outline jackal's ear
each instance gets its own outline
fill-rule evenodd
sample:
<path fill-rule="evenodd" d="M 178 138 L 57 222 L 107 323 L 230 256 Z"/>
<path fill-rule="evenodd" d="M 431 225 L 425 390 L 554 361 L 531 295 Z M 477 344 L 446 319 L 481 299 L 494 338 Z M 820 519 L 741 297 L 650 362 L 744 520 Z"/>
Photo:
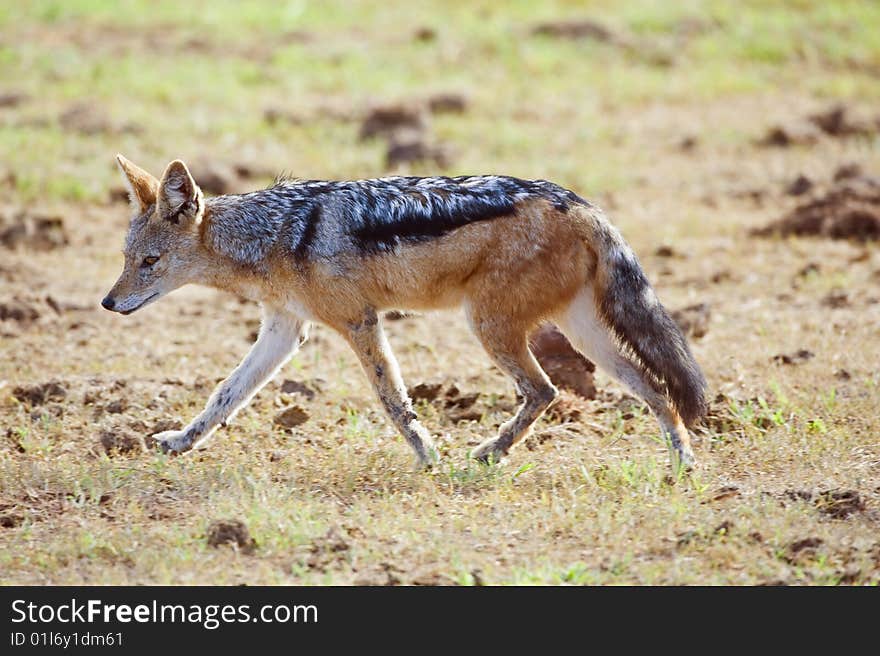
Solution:
<path fill-rule="evenodd" d="M 156 202 L 159 182 L 154 176 L 137 166 L 120 154 L 117 154 L 116 159 L 128 189 L 130 201 L 133 209 L 139 213 L 143 213 L 148 208 Z"/>
<path fill-rule="evenodd" d="M 177 224 L 188 221 L 200 221 L 204 204 L 202 191 L 195 182 L 185 164 L 179 160 L 175 160 L 168 165 L 159 184 L 157 199 L 157 208 L 159 217 Z"/>

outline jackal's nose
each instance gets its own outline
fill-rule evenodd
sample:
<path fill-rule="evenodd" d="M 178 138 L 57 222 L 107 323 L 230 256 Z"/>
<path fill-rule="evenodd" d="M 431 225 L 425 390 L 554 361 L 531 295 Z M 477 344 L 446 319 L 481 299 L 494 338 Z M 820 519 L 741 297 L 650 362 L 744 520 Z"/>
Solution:
<path fill-rule="evenodd" d="M 113 310 L 115 305 L 115 300 L 108 295 L 101 302 L 102 307 L 108 310 Z"/>

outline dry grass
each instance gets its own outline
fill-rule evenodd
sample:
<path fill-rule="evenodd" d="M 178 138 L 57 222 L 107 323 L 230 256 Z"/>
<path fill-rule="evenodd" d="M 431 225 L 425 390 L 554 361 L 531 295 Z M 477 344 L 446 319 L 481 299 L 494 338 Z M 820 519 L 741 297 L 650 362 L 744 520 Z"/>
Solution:
<path fill-rule="evenodd" d="M 880 369 L 880 255 L 875 244 L 752 238 L 747 231 L 781 215 L 796 202 L 782 191 L 800 172 L 823 183 L 845 162 L 880 175 L 878 136 L 836 139 L 790 148 L 759 148 L 752 143 L 776 122 L 792 122 L 839 99 L 858 112 L 877 106 L 880 47 L 863 29 L 865 6 L 845 4 L 830 18 L 822 3 L 800 3 L 799 13 L 751 7 L 735 22 L 715 6 L 703 16 L 686 2 L 663 13 L 636 2 L 599 15 L 638 48 L 528 36 L 528 26 L 545 19 L 582 15 L 562 3 L 533 15 L 525 5 L 479 18 L 463 6 L 450 9 L 462 30 L 445 29 L 440 6 L 395 17 L 358 5 L 351 15 L 333 8 L 283 20 L 311 38 L 285 37 L 258 13 L 245 17 L 253 34 L 226 44 L 237 22 L 231 7 L 180 18 L 169 4 L 136 29 L 131 18 L 87 5 L 69 15 L 52 3 L 35 3 L 26 15 L 0 15 L 22 48 L 0 62 L 12 88 L 32 96 L 17 106 L 1 108 L 0 142 L 9 148 L 0 214 L 41 207 L 62 217 L 71 244 L 54 250 L 5 249 L 0 267 L 0 304 L 18 298 L 41 316 L 0 322 L 0 580 L 4 583 L 390 583 L 877 584 L 880 580 Z M 454 422 L 440 405 L 422 404 L 418 411 L 440 442 L 444 465 L 431 474 L 413 472 L 410 451 L 385 420 L 352 355 L 338 337 L 319 327 L 306 347 L 207 450 L 175 459 L 141 449 L 141 441 L 163 421 L 188 421 L 247 349 L 258 308 L 208 290 L 186 289 L 130 318 L 105 313 L 97 304 L 118 273 L 126 207 L 105 201 L 117 151 L 154 170 L 173 157 L 243 162 L 320 178 L 382 174 L 382 144 L 357 142 L 358 121 L 326 117 L 328 104 L 356 116 L 368 102 L 420 97 L 442 89 L 466 94 L 466 113 L 434 117 L 431 134 L 455 152 L 447 173 L 499 172 L 553 178 L 604 204 L 637 251 L 668 308 L 707 302 L 712 310 L 708 333 L 693 345 L 717 398 L 710 423 L 696 435 L 697 472 L 673 481 L 654 421 L 603 377 L 584 421 L 558 425 L 544 419 L 533 437 L 500 466 L 485 468 L 467 460 L 468 450 L 495 431 L 514 405 L 513 391 L 454 313 L 389 322 L 388 329 L 408 383 L 442 379 L 479 396 L 480 421 Z M 110 122 L 89 135 L 63 127 L 56 116 L 77 101 L 103 108 Z M 209 524 L 218 519 L 242 520 L 257 546 L 209 545 Z M 16 400 L 16 387 L 59 381 L 66 394 L 40 402 Z M 310 419 L 289 431 L 273 425 L 273 416 L 286 405 L 300 405 Z M 706 31 L 671 49 L 685 17 L 704 19 Z M 262 115 L 269 106 L 304 115 L 301 123 L 269 124 Z M 285 377 L 315 386 L 314 398 L 280 393 Z M 773 359 L 802 349 L 815 355 L 787 366 Z M 433 42 L 411 39 L 424 26 L 438 25 Z M 76 58 L 46 56 L 49 43 Z M 673 246 L 673 258 L 653 254 L 661 243 Z"/>

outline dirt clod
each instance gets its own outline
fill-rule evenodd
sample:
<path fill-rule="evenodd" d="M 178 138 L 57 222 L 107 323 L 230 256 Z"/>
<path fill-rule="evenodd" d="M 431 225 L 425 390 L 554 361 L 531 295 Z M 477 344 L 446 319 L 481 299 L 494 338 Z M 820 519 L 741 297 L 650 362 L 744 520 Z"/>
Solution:
<path fill-rule="evenodd" d="M 418 105 L 395 104 L 374 107 L 366 116 L 362 124 L 359 135 L 361 140 L 371 139 L 381 137 L 390 138 L 397 133 L 403 130 L 408 130 L 420 133 L 427 128 L 427 118 L 424 109 Z"/>
<path fill-rule="evenodd" d="M 672 246 L 666 244 L 658 246 L 654 252 L 654 256 L 665 258 L 671 258 L 682 257 Z"/>
<path fill-rule="evenodd" d="M 346 560 L 346 554 L 350 549 L 350 545 L 344 536 L 343 531 L 334 526 L 329 529 L 325 535 L 314 539 L 310 546 L 310 552 L 306 562 L 307 566 L 311 569 L 326 572 L 329 568 Z"/>
<path fill-rule="evenodd" d="M 823 111 L 808 116 L 809 121 L 815 125 L 826 134 L 833 137 L 842 137 L 864 135 L 873 133 L 878 129 L 868 121 L 853 117 L 853 113 L 844 104 L 836 104 Z"/>
<path fill-rule="evenodd" d="M 116 123 L 109 118 L 103 108 L 92 102 L 84 101 L 75 103 L 67 107 L 58 117 L 58 122 L 62 129 L 69 132 L 76 132 L 86 135 L 110 134 L 138 133 L 142 131 L 141 127 L 133 123 Z"/>
<path fill-rule="evenodd" d="M 574 349 L 563 334 L 554 325 L 546 324 L 532 334 L 529 343 L 530 349 L 551 380 L 556 386 L 570 391 L 585 399 L 592 399 L 596 397 L 596 389 L 594 381 L 595 365 Z"/>
<path fill-rule="evenodd" d="M 443 387 L 443 383 L 430 383 L 422 382 L 409 389 L 410 398 L 414 401 L 424 400 L 429 402 L 434 401 L 438 398 L 441 393 Z"/>
<path fill-rule="evenodd" d="M 0 95 L 0 108 L 11 108 L 19 106 L 30 99 L 30 96 L 24 93 L 16 92 L 6 92 L 1 94 Z"/>
<path fill-rule="evenodd" d="M 799 175 L 786 186 L 785 191 L 786 194 L 792 196 L 800 196 L 812 190 L 814 186 L 814 182 L 803 174 Z"/>
<path fill-rule="evenodd" d="M 225 520 L 215 520 L 208 526 L 207 533 L 207 544 L 212 547 L 216 548 L 224 545 L 231 545 L 235 548 L 246 554 L 253 553 L 257 546 L 256 542 L 251 536 L 245 523 L 237 519 L 227 519 Z"/>
<path fill-rule="evenodd" d="M 419 135 L 407 133 L 401 136 L 396 136 L 391 139 L 386 154 L 386 166 L 391 170 L 404 164 L 415 163 L 432 163 L 442 167 L 448 166 L 450 160 L 448 152 L 445 148 L 429 144 Z"/>
<path fill-rule="evenodd" d="M 5 512 L 0 515 L 0 528 L 14 528 L 21 524 L 23 520 L 22 516 L 15 513 Z"/>
<path fill-rule="evenodd" d="M 677 145 L 678 149 L 684 152 L 689 153 L 695 151 L 699 145 L 699 140 L 696 136 L 692 135 L 686 135 L 679 140 Z"/>
<path fill-rule="evenodd" d="M 775 363 L 785 365 L 796 365 L 801 364 L 815 357 L 814 353 L 806 349 L 799 349 L 798 351 L 788 354 L 778 354 L 772 357 L 772 361 Z"/>
<path fill-rule="evenodd" d="M 795 122 L 785 125 L 775 125 L 769 128 L 763 137 L 761 137 L 756 143 L 761 146 L 772 147 L 788 147 L 796 145 L 813 145 L 819 141 L 821 134 L 817 128 L 809 123 L 799 122 Z"/>
<path fill-rule="evenodd" d="M 737 486 L 731 485 L 726 485 L 717 490 L 709 500 L 709 503 L 711 503 L 741 496 L 740 490 Z"/>
<path fill-rule="evenodd" d="M 118 453 L 128 453 L 138 450 L 143 450 L 144 446 L 142 442 L 136 437 L 128 433 L 117 430 L 106 430 L 101 433 L 99 440 L 101 446 L 107 454 Z"/>
<path fill-rule="evenodd" d="M 286 407 L 276 414 L 273 420 L 274 424 L 288 429 L 298 426 L 306 422 L 310 417 L 309 413 L 299 406 L 295 405 Z"/>
<path fill-rule="evenodd" d="M 792 235 L 803 236 L 819 236 L 835 239 L 852 239 L 858 241 L 864 241 L 880 239 L 880 189 L 873 193 L 868 193 L 850 188 L 832 190 L 824 197 L 810 201 L 797 207 L 779 220 L 752 233 L 758 236 L 778 235 L 783 237 Z"/>
<path fill-rule="evenodd" d="M 863 168 L 857 163 L 848 163 L 840 166 L 836 169 L 833 175 L 833 182 L 840 182 L 846 180 L 859 178 L 863 176 Z"/>
<path fill-rule="evenodd" d="M 880 178 L 865 175 L 858 165 L 849 165 L 838 169 L 834 176 L 834 182 L 824 195 L 804 202 L 777 220 L 761 228 L 753 230 L 751 234 L 755 236 L 817 236 L 834 239 L 848 239 L 862 242 L 880 239 Z"/>
<path fill-rule="evenodd" d="M 427 26 L 423 26 L 416 29 L 413 34 L 414 40 L 422 42 L 429 42 L 435 40 L 437 37 L 437 33 L 435 29 Z"/>
<path fill-rule="evenodd" d="M 677 310 L 671 312 L 671 316 L 681 329 L 684 334 L 690 338 L 698 339 L 704 336 L 708 331 L 710 316 L 710 309 L 708 304 L 700 303 Z"/>
<path fill-rule="evenodd" d="M 833 309 L 838 309 L 847 307 L 851 305 L 848 294 L 845 291 L 838 289 L 830 291 L 826 296 L 822 298 L 821 303 L 822 306 Z"/>
<path fill-rule="evenodd" d="M 323 537 L 315 539 L 312 543 L 311 548 L 312 553 L 336 553 L 349 550 L 350 546 L 343 536 L 341 531 L 336 527 L 331 527 Z"/>
<path fill-rule="evenodd" d="M 467 110 L 468 104 L 467 98 L 460 93 L 446 92 L 444 93 L 438 93 L 428 97 L 427 102 L 428 108 L 432 114 L 452 113 L 457 114 L 463 113 Z"/>
<path fill-rule="evenodd" d="M 609 43 L 617 40 L 615 33 L 607 27 L 594 20 L 588 19 L 580 19 L 582 20 L 554 21 L 541 23 L 532 27 L 532 33 L 536 35 L 577 40 L 586 39 Z"/>
<path fill-rule="evenodd" d="M 786 548 L 785 553 L 782 558 L 791 564 L 801 564 L 814 558 L 816 554 L 817 549 L 825 543 L 821 538 L 815 537 L 809 537 L 791 542 Z"/>
<path fill-rule="evenodd" d="M 590 407 L 585 398 L 567 390 L 562 390 L 556 399 L 546 412 L 546 416 L 554 422 L 565 423 L 576 423 L 582 418 L 590 413 Z"/>
<path fill-rule="evenodd" d="M 285 379 L 282 384 L 280 390 L 281 394 L 298 395 L 302 396 L 307 400 L 312 401 L 316 395 L 316 391 L 304 383 L 289 379 Z"/>
<path fill-rule="evenodd" d="M 124 398 L 120 398 L 112 401 L 105 406 L 105 412 L 112 414 L 119 414 L 124 412 L 128 407 L 128 401 Z"/>
<path fill-rule="evenodd" d="M 40 317 L 40 312 L 31 304 L 19 298 L 14 298 L 4 302 L 0 302 L 0 320 L 10 320 L 22 323 L 30 323 L 36 320 Z"/>
<path fill-rule="evenodd" d="M 834 518 L 844 519 L 857 512 L 865 511 L 865 503 L 858 492 L 853 490 L 830 490 L 818 494 L 814 502 L 819 511 Z"/>
<path fill-rule="evenodd" d="M 0 213 L 0 245 L 11 250 L 22 248 L 37 251 L 49 251 L 69 245 L 69 239 L 62 217 L 26 209 L 10 212 L 4 211 Z"/>
<path fill-rule="evenodd" d="M 220 195 L 228 194 L 234 191 L 239 182 L 239 178 L 234 169 L 217 162 L 200 161 L 190 166 L 192 176 L 201 189 L 207 194 Z"/>
<path fill-rule="evenodd" d="M 14 388 L 12 392 L 13 397 L 21 402 L 33 406 L 37 406 L 52 401 L 61 401 L 65 399 L 67 395 L 67 389 L 59 383 L 53 381 L 45 383 L 30 385 L 21 385 Z"/>

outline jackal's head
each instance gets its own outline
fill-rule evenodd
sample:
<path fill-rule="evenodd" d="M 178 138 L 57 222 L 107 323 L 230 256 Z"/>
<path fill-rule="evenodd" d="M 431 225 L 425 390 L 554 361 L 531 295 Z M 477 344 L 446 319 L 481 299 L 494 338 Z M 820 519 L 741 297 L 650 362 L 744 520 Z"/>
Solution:
<path fill-rule="evenodd" d="M 186 284 L 198 281 L 203 277 L 206 259 L 199 237 L 199 227 L 204 211 L 204 201 L 202 193 L 182 161 L 176 160 L 168 164 L 161 181 L 118 154 L 117 161 L 128 187 L 133 214 L 124 247 L 124 268 L 118 280 L 102 302 L 104 308 L 124 314 L 129 314 Z"/>

